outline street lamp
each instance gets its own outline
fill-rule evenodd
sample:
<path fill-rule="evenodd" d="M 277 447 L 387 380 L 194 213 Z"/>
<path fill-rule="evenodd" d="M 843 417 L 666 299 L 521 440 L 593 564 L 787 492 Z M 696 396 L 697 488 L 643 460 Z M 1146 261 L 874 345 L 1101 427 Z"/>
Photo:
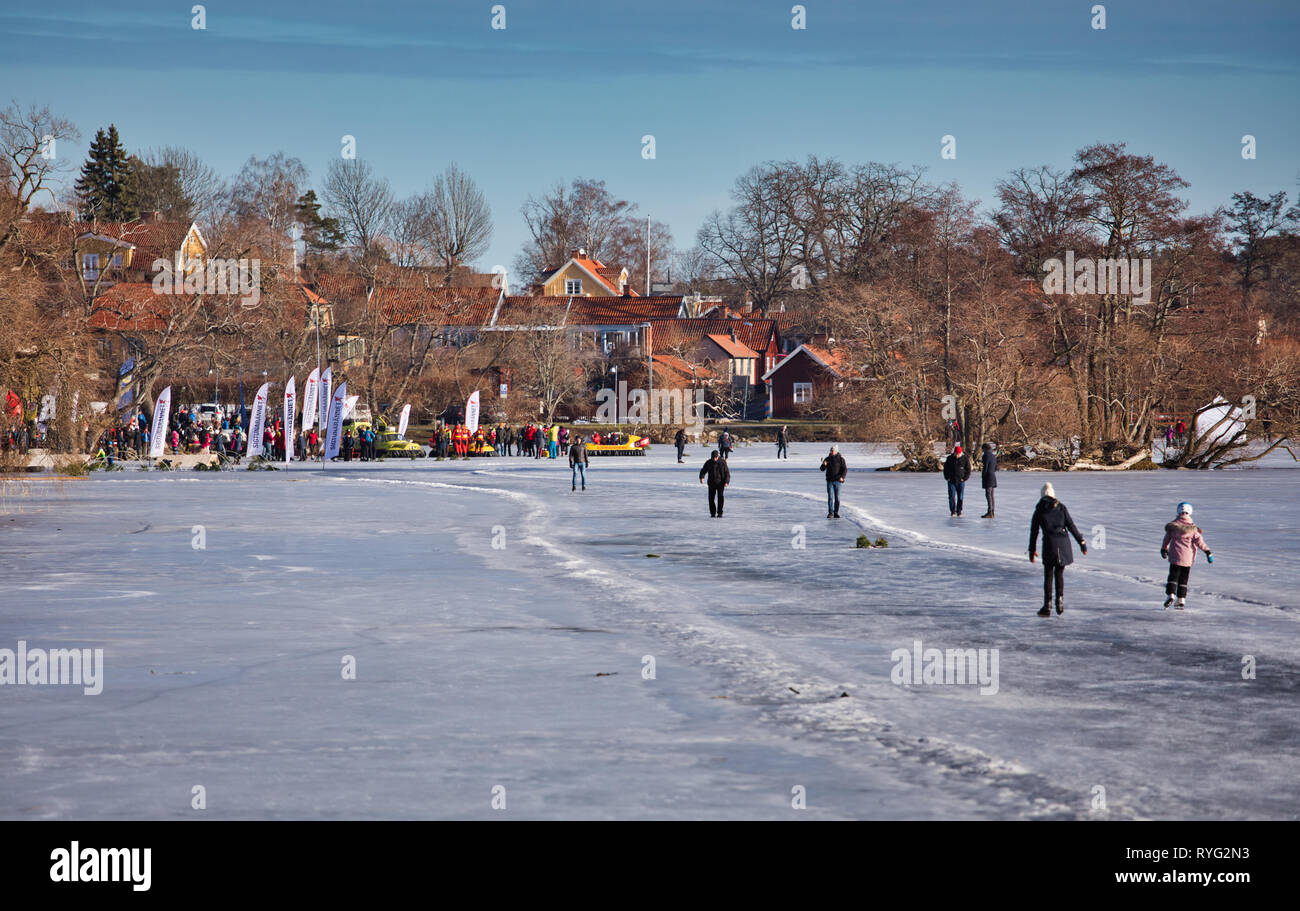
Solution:
<path fill-rule="evenodd" d="M 614 425 L 618 426 L 619 399 L 618 376 L 618 368 L 616 364 L 611 369 L 614 376 L 614 388 L 615 418 Z"/>
<path fill-rule="evenodd" d="M 648 383 L 648 392 L 649 398 L 647 403 L 647 407 L 652 407 L 653 400 L 653 362 L 652 351 L 650 345 L 650 337 L 651 325 L 649 322 L 641 323 L 642 333 L 642 345 L 645 350 L 647 361 Z"/>

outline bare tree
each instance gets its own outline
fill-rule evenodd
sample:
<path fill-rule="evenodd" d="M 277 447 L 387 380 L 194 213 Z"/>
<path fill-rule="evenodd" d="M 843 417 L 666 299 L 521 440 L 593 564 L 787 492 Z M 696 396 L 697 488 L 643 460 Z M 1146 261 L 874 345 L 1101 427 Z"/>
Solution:
<path fill-rule="evenodd" d="M 429 241 L 434 260 L 444 271 L 446 284 L 450 285 L 457 269 L 473 262 L 485 253 L 492 235 L 492 223 L 491 212 L 485 196 L 470 176 L 452 163 L 435 181 L 429 196 Z"/>
<path fill-rule="evenodd" d="M 395 201 L 390 208 L 384 244 L 393 265 L 405 268 L 428 266 L 431 262 L 429 245 L 430 203 L 428 193 L 421 193 L 402 200 Z"/>
<path fill-rule="evenodd" d="M 586 387 L 585 368 L 590 359 L 579 351 L 571 334 L 562 325 L 553 325 L 554 307 L 519 308 L 514 317 L 519 324 L 510 334 L 508 357 L 515 366 L 516 388 L 536 401 L 546 422 L 553 420 L 561 404 L 575 401 Z"/>
<path fill-rule="evenodd" d="M 782 295 L 794 288 L 795 267 L 799 265 L 800 235 L 793 220 L 795 187 L 785 166 L 769 164 L 753 168 L 737 180 L 732 192 L 735 204 L 726 215 L 716 211 L 709 216 L 697 236 L 698 243 L 719 265 L 722 271 L 741 289 L 746 292 L 764 315 Z"/>
<path fill-rule="evenodd" d="M 623 252 L 620 243 L 627 231 L 627 218 L 635 213 L 636 206 L 609 193 L 603 180 L 576 179 L 569 187 L 558 184 L 540 198 L 529 197 L 521 209 L 532 238 L 516 261 L 516 270 L 526 283 L 536 281 L 545 270 L 560 266 L 568 259 L 571 250 L 581 248 L 591 257 L 611 263 Z"/>
<path fill-rule="evenodd" d="M 1065 249 L 1084 249 L 1085 216 L 1086 200 L 1078 178 L 1070 173 L 1043 166 L 1035 169 L 1017 169 L 1006 179 L 997 184 L 996 189 L 1001 205 L 992 217 L 1004 246 L 1016 257 L 1022 274 L 1033 279 L 1041 278 L 1043 261 L 1060 256 Z"/>
<path fill-rule="evenodd" d="M 1271 263 L 1273 250 L 1266 241 L 1300 213 L 1300 207 L 1284 212 L 1288 195 L 1282 190 L 1266 198 L 1260 198 L 1247 191 L 1233 194 L 1233 206 L 1227 211 L 1228 227 L 1236 239 L 1236 259 L 1240 281 L 1242 305 L 1246 306 L 1257 274 L 1267 272 Z"/>
<path fill-rule="evenodd" d="M 296 218 L 298 200 L 307 181 L 307 170 L 298 159 L 288 157 L 281 151 L 263 159 L 250 157 L 228 190 L 228 212 L 238 222 L 229 233 L 242 237 L 244 245 L 261 244 L 276 261 L 282 260 L 290 242 L 289 231 Z"/>
<path fill-rule="evenodd" d="M 163 167 L 175 170 L 182 194 L 188 203 L 190 218 L 203 224 L 211 223 L 218 215 L 222 198 L 226 191 L 224 180 L 195 153 L 188 149 L 176 146 L 166 146 L 156 150 L 149 150 L 142 160 L 151 167 Z"/>
<path fill-rule="evenodd" d="M 356 248 L 361 257 L 367 256 L 389 220 L 393 202 L 392 192 L 387 179 L 375 176 L 369 163 L 361 159 L 339 159 L 331 161 L 322 189 L 322 198 L 338 218 L 346 239 Z"/>
<path fill-rule="evenodd" d="M 25 216 L 35 201 L 43 195 L 49 196 L 51 202 L 56 202 L 49 183 L 70 159 L 58 158 L 58 142 L 69 143 L 79 138 L 79 132 L 71 122 L 52 113 L 48 107 L 31 106 L 25 109 L 14 102 L 0 113 L 0 178 L 7 192 L 0 199 L 0 252 L 14 238 L 21 217 Z"/>

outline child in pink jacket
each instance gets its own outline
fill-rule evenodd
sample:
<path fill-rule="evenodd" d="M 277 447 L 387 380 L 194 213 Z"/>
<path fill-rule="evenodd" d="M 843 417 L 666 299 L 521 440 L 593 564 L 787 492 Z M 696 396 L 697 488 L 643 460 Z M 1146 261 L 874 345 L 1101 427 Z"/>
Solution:
<path fill-rule="evenodd" d="M 1175 593 L 1177 597 L 1176 609 L 1183 609 L 1185 605 L 1189 574 L 1198 549 L 1207 555 L 1207 562 L 1213 562 L 1210 550 L 1204 541 L 1201 531 L 1192 521 L 1193 506 L 1186 501 L 1177 506 L 1177 517 L 1165 526 L 1166 533 L 1161 548 L 1161 557 L 1169 559 L 1170 567 L 1166 588 L 1167 598 L 1163 605 L 1166 609 L 1175 604 Z"/>

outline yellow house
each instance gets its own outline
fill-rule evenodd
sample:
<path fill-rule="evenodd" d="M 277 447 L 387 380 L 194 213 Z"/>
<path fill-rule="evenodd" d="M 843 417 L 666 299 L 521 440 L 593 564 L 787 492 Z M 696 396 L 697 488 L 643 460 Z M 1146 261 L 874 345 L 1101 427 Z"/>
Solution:
<path fill-rule="evenodd" d="M 85 282 L 145 280 L 158 272 L 154 264 L 159 258 L 174 264 L 178 255 L 187 264 L 192 258 L 201 262 L 206 259 L 206 244 L 196 224 L 150 220 L 124 223 L 97 222 L 78 224 L 75 235 L 73 263 L 75 270 Z"/>
<path fill-rule="evenodd" d="M 543 275 L 541 284 L 543 297 L 580 297 L 639 296 L 628 285 L 628 270 L 624 268 L 616 270 L 587 255 L 585 249 L 573 250 L 568 261 L 558 268 Z"/>

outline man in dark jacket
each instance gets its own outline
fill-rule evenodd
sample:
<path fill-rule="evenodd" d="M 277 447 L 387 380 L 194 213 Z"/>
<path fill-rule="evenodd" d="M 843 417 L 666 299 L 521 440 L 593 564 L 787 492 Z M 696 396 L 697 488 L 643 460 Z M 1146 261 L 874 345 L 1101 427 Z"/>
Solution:
<path fill-rule="evenodd" d="M 717 450 L 713 450 L 709 460 L 705 462 L 699 474 L 701 484 L 708 481 L 708 498 L 711 517 L 721 517 L 723 513 L 725 487 L 729 485 L 731 478 L 729 468 L 725 460 L 721 459 Z"/>
<path fill-rule="evenodd" d="M 838 452 L 838 447 L 833 445 L 828 455 L 822 462 L 820 468 L 825 474 L 828 504 L 828 518 L 839 518 L 840 488 L 846 477 L 847 471 L 845 460 Z"/>
<path fill-rule="evenodd" d="M 994 492 L 997 486 L 997 462 L 995 452 L 991 443 L 985 442 L 982 447 L 981 466 L 981 485 L 986 495 L 987 511 L 981 518 L 995 518 L 995 496 Z"/>
<path fill-rule="evenodd" d="M 783 425 L 778 432 L 776 441 L 777 449 L 777 458 L 780 459 L 783 457 L 788 460 L 788 446 L 789 438 L 787 425 Z"/>
<path fill-rule="evenodd" d="M 728 459 L 733 447 L 733 441 L 729 431 L 723 430 L 719 438 L 719 450 L 721 457 L 724 461 Z"/>
<path fill-rule="evenodd" d="M 674 443 L 677 450 L 677 461 L 679 464 L 684 462 L 684 451 L 687 445 L 688 440 L 686 432 L 684 428 L 680 428 L 676 433 Z"/>
<path fill-rule="evenodd" d="M 946 459 L 943 466 L 943 476 L 947 482 L 948 496 L 951 516 L 961 516 L 962 512 L 964 491 L 964 484 L 971 474 L 971 464 L 968 456 L 964 454 L 962 446 L 958 444 Z"/>
<path fill-rule="evenodd" d="M 1041 528 L 1043 535 L 1044 603 L 1038 612 L 1038 616 L 1049 617 L 1053 585 L 1055 583 L 1055 607 L 1058 614 L 1063 613 L 1063 580 L 1065 567 L 1073 562 L 1073 555 L 1069 540 L 1071 536 L 1077 541 L 1083 554 L 1087 555 L 1087 546 L 1072 520 L 1067 509 L 1055 496 L 1053 487 L 1050 482 L 1043 485 L 1041 496 L 1032 518 L 1029 548 L 1030 561 L 1035 562 L 1038 535 Z"/>
<path fill-rule="evenodd" d="M 576 491 L 579 474 L 581 476 L 582 488 L 585 492 L 585 474 L 588 463 L 588 454 L 585 442 L 580 435 L 575 435 L 574 440 L 569 447 L 568 456 L 572 474 L 572 489 Z"/>

